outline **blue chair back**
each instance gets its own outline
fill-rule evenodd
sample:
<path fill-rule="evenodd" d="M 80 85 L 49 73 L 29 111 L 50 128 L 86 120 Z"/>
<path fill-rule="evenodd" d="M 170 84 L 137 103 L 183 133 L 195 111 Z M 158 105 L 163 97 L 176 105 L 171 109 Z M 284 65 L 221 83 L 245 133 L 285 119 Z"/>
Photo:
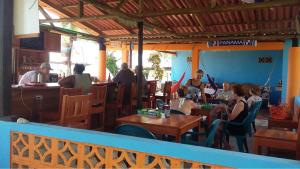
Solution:
<path fill-rule="evenodd" d="M 255 120 L 257 113 L 258 113 L 262 103 L 260 100 L 259 102 L 257 102 L 250 107 L 247 118 L 244 120 L 243 125 L 250 137 L 252 136 L 252 130 L 251 123 Z"/>
<path fill-rule="evenodd" d="M 221 121 L 220 119 L 217 119 L 213 121 L 210 127 L 210 128 L 207 138 L 205 142 L 205 146 L 208 147 L 212 147 L 212 143 L 213 144 L 216 133 Z"/>
<path fill-rule="evenodd" d="M 162 110 L 164 105 L 165 105 L 164 101 L 160 99 L 156 99 L 156 106 L 157 108 Z"/>
<path fill-rule="evenodd" d="M 146 129 L 139 126 L 128 124 L 123 124 L 125 125 L 121 125 L 116 128 L 115 132 L 118 134 L 126 135 L 131 136 L 146 138 L 151 139 L 157 139 L 155 135 L 151 132 Z"/>

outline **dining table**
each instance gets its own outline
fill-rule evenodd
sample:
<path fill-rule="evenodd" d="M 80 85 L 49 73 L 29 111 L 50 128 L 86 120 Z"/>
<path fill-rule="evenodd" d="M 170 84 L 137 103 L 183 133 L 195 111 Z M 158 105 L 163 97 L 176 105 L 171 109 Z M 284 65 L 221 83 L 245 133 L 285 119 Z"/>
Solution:
<path fill-rule="evenodd" d="M 191 129 L 199 130 L 201 117 L 199 116 L 185 115 L 175 114 L 171 114 L 170 117 L 166 118 L 157 117 L 138 114 L 135 114 L 120 118 L 116 120 L 119 125 L 126 124 L 131 124 L 140 126 L 150 131 L 155 134 L 160 135 L 170 135 L 175 137 L 175 141 L 177 142 L 181 142 L 181 135 L 185 133 Z"/>

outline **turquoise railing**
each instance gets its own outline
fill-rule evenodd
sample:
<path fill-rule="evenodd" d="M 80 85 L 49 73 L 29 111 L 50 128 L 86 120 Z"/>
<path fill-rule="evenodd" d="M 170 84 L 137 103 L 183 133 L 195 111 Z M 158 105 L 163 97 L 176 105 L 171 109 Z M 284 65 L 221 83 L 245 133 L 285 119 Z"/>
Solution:
<path fill-rule="evenodd" d="M 197 163 L 206 164 L 211 167 L 216 166 L 221 166 L 231 168 L 300 168 L 300 162 L 298 161 L 264 156 L 242 153 L 195 146 L 181 144 L 156 140 L 145 139 L 108 133 L 76 129 L 62 127 L 36 123 L 20 124 L 9 122 L 0 121 L 0 168 L 6 168 L 10 167 L 12 161 L 17 160 L 15 156 L 13 160 L 11 160 L 12 155 L 10 154 L 17 150 L 11 151 L 12 143 L 16 140 L 15 136 L 21 136 L 22 134 L 26 134 L 30 135 L 29 144 L 34 144 L 34 142 L 30 142 L 31 137 L 39 138 L 44 137 L 48 139 L 54 138 L 58 142 L 61 140 L 73 142 L 88 145 L 92 145 L 104 147 L 108 147 L 117 149 L 126 150 L 133 153 L 137 152 L 161 157 L 174 159 L 180 162 L 185 161 L 193 163 Z M 140 156 L 136 156 L 137 159 Z M 177 166 L 183 166 L 178 164 Z"/>

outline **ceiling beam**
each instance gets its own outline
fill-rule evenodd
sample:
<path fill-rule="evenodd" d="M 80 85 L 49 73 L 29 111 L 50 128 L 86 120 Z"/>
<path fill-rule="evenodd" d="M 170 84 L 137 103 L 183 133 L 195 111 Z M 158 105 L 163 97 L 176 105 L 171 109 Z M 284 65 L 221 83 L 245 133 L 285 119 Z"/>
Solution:
<path fill-rule="evenodd" d="M 57 11 L 62 14 L 66 15 L 68 17 L 73 17 L 73 15 L 69 12 L 58 6 L 57 6 L 48 0 L 40 0 L 40 2 L 42 2 L 46 5 L 50 7 L 56 11 Z M 89 29 L 93 32 L 97 32 L 99 35 L 103 36 L 103 34 L 99 29 L 92 25 L 88 23 L 79 23 L 78 21 L 79 24 L 84 26 L 85 27 Z"/>
<path fill-rule="evenodd" d="M 103 9 L 101 10 L 105 11 L 110 14 L 113 15 L 119 16 L 120 18 L 121 19 L 128 22 L 131 22 L 132 25 L 134 25 L 138 22 L 143 20 L 142 18 L 130 15 L 114 8 L 113 8 L 105 3 L 103 2 L 98 1 L 94 0 L 82 0 L 85 2 L 92 4 L 98 8 Z M 144 26 L 151 29 L 157 29 L 164 32 L 172 34 L 176 34 L 175 33 L 167 28 L 163 27 L 159 25 L 155 25 L 144 21 Z"/>
<path fill-rule="evenodd" d="M 117 16 L 111 15 L 101 15 L 99 16 L 95 16 L 79 17 L 62 18 L 58 19 L 42 19 L 41 18 L 40 23 L 47 23 L 64 22 L 86 22 L 96 20 L 100 20 L 113 19 L 117 18 Z"/>
<path fill-rule="evenodd" d="M 47 30 L 53 32 L 55 32 L 61 34 L 75 37 L 79 37 L 83 39 L 93 40 L 97 41 L 99 38 L 98 36 L 94 36 L 89 34 L 84 33 L 71 30 L 58 27 L 53 27 L 46 25 L 40 25 L 40 28 L 43 30 Z"/>
<path fill-rule="evenodd" d="M 51 19 L 51 18 L 45 10 L 39 5 L 39 9 L 41 13 L 45 16 L 46 19 Z M 49 24 L 53 27 L 54 27 L 56 26 L 52 23 Z"/>
<path fill-rule="evenodd" d="M 298 0 L 274 0 L 272 1 L 263 2 L 257 3 L 250 3 L 234 5 L 218 6 L 217 6 L 213 8 L 206 7 L 188 8 L 182 8 L 180 9 L 176 8 L 168 10 L 160 11 L 144 12 L 146 13 L 142 16 L 145 17 L 156 17 L 168 15 L 190 14 L 205 13 L 205 14 L 210 13 L 220 12 L 237 11 L 264 8 L 269 8 L 285 6 L 289 6 L 300 5 L 300 1 Z"/>
<path fill-rule="evenodd" d="M 144 5 L 144 0 L 139 0 L 139 5 L 138 14 L 140 17 L 143 13 Z"/>
<path fill-rule="evenodd" d="M 291 34 L 291 33 L 295 34 L 296 32 L 296 30 L 292 29 L 283 29 L 263 30 L 259 30 L 253 29 L 255 30 L 249 30 L 237 32 L 223 33 L 225 32 L 206 32 L 200 33 L 196 32 L 190 33 L 178 33 L 178 35 L 185 36 L 186 38 L 187 39 L 197 37 L 205 37 L 205 38 L 209 37 L 213 37 L 217 36 L 221 37 L 232 36 L 245 36 L 262 35 L 266 34 L 267 37 L 269 33 L 270 34 Z M 120 39 L 137 39 L 137 35 L 113 35 L 111 36 L 106 36 L 107 39 L 115 40 Z M 145 34 L 144 37 L 147 38 L 163 38 L 165 37 L 172 38 L 175 36 L 171 36 L 168 34 Z"/>
<path fill-rule="evenodd" d="M 78 4 L 71 4 L 69 5 L 65 5 L 61 8 L 64 8 L 65 9 L 78 7 Z M 111 4 L 116 3 L 120 3 L 120 1 L 107 1 L 109 2 L 105 2 Z M 84 3 L 84 6 L 92 6 L 92 4 L 86 3 Z"/>
<path fill-rule="evenodd" d="M 267 41 L 282 40 L 296 38 L 300 38 L 300 35 L 274 35 L 264 36 L 261 35 L 257 36 L 234 36 L 223 37 L 207 38 L 196 38 L 184 39 L 172 38 L 174 39 L 166 38 L 160 38 L 148 39 L 144 39 L 144 42 L 147 43 L 178 43 L 182 42 L 186 43 L 205 42 L 209 41 L 222 40 L 252 40 Z M 137 42 L 137 39 L 135 39 L 131 41 L 133 42 Z M 128 40 L 119 40 L 125 42 Z"/>
<path fill-rule="evenodd" d="M 127 0 L 123 0 L 117 5 L 116 9 L 121 9 L 124 5 L 125 4 L 129 1 Z"/>
<path fill-rule="evenodd" d="M 280 20 L 269 20 L 255 21 L 251 21 L 247 20 L 249 21 L 235 22 L 220 23 L 216 24 L 208 24 L 205 26 L 221 26 L 225 25 L 226 27 L 226 25 L 230 26 L 233 25 L 248 24 L 272 24 L 282 22 L 280 23 L 287 22 L 292 22 L 295 20 L 291 19 L 282 19 Z"/>

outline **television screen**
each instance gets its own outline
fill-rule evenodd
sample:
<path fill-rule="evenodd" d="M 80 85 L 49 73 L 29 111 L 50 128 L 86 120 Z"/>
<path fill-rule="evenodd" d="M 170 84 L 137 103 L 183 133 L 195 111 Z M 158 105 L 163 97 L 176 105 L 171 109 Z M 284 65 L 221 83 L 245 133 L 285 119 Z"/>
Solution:
<path fill-rule="evenodd" d="M 24 38 L 20 39 L 20 48 L 25 49 L 43 50 L 44 50 L 44 32 L 40 32 L 40 33 L 39 37 L 33 38 Z"/>

